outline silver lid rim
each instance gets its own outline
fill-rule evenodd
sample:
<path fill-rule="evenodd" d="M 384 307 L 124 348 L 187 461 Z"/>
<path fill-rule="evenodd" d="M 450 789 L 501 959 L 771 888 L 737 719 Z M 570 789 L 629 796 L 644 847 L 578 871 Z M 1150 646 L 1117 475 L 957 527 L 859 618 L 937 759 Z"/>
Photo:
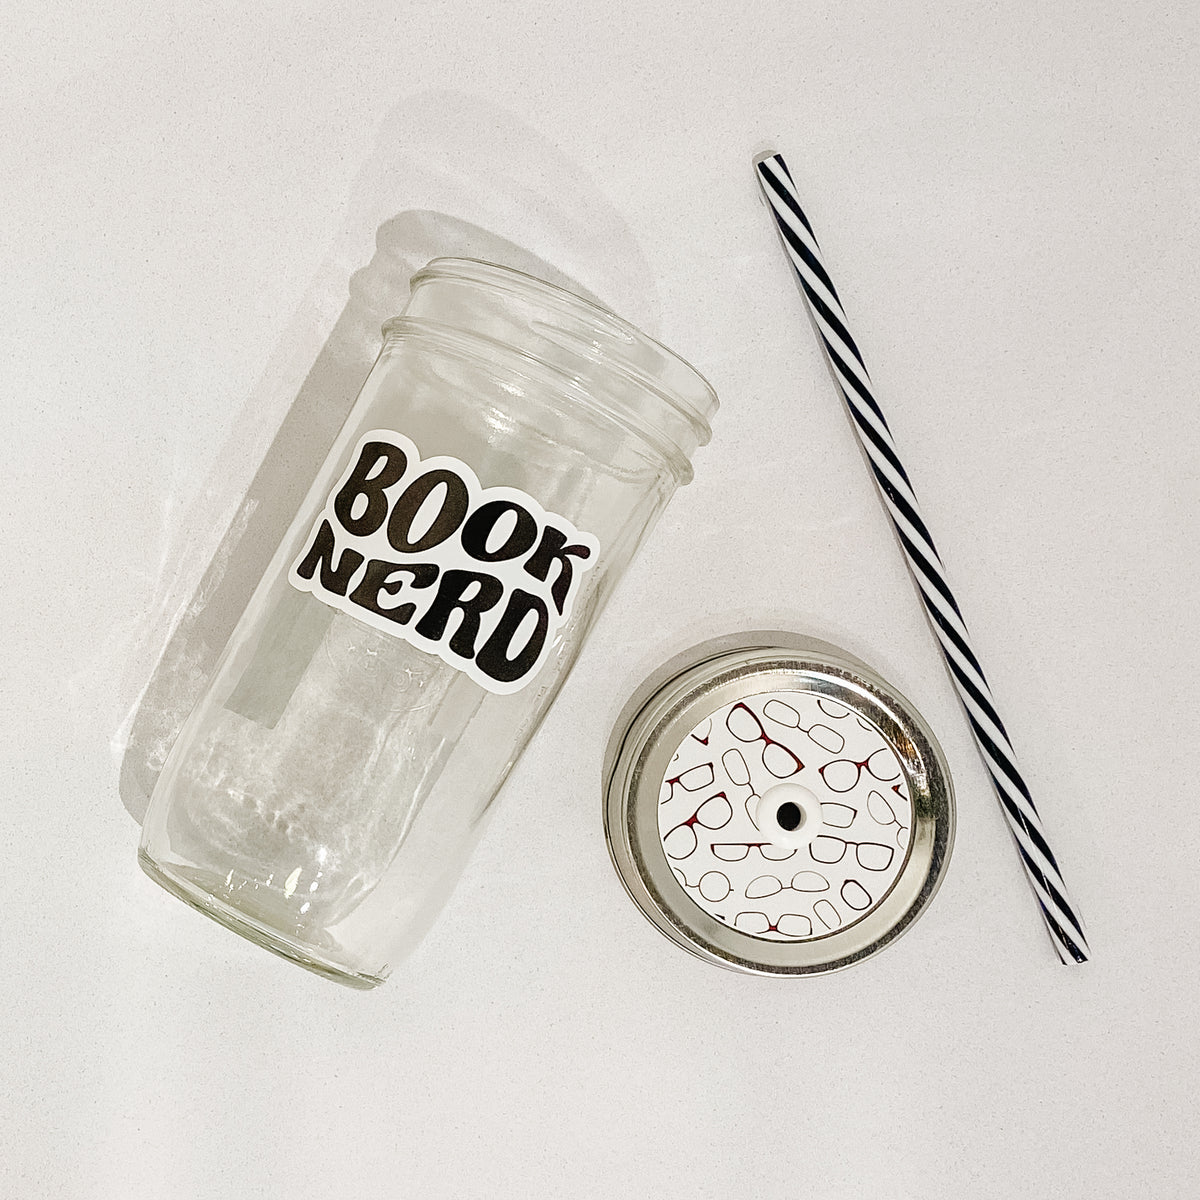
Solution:
<path fill-rule="evenodd" d="M 945 759 L 931 731 L 910 703 L 870 668 L 842 650 L 825 642 L 782 631 L 763 631 L 714 639 L 678 656 L 649 678 L 630 700 L 617 723 L 605 759 L 605 831 L 610 855 L 625 889 L 645 916 L 668 938 L 699 958 L 736 971 L 769 976 L 791 976 L 832 972 L 872 956 L 904 933 L 927 907 L 941 883 L 953 843 L 955 821 L 952 786 Z M 905 864 L 892 887 L 866 915 L 824 937 L 800 941 L 768 941 L 729 927 L 702 910 L 684 891 L 670 870 L 657 836 L 658 793 L 673 749 L 702 718 L 734 699 L 785 688 L 817 692 L 847 706 L 877 726 L 901 760 L 913 807 L 913 822 Z"/>

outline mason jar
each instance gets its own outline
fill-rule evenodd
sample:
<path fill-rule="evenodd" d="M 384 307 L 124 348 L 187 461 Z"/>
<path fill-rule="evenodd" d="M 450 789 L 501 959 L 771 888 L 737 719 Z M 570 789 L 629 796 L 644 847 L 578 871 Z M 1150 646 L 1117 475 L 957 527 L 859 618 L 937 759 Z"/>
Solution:
<path fill-rule="evenodd" d="M 691 454 L 708 440 L 717 399 L 708 383 L 682 359 L 602 307 L 516 271 L 474 260 L 438 259 L 414 276 L 406 311 L 385 325 L 382 348 L 350 415 L 165 763 L 145 818 L 139 861 L 160 885 L 236 932 L 322 975 L 362 988 L 378 985 L 428 928 L 465 864 L 492 800 L 557 693 L 610 592 L 676 489 L 691 480 Z"/>

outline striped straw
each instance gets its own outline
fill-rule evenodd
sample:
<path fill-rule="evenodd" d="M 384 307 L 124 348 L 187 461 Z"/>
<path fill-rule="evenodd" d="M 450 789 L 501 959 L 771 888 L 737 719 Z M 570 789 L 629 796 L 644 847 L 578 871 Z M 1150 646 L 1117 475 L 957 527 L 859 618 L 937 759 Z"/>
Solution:
<path fill-rule="evenodd" d="M 1055 947 L 1063 963 L 1088 961 L 1090 953 L 1079 914 L 1070 898 L 994 702 L 932 540 L 921 514 L 908 476 L 898 456 L 888 424 L 876 400 L 861 353 L 849 332 L 841 301 L 826 269 L 812 228 L 799 203 L 795 186 L 782 157 L 773 153 L 756 161 L 758 178 L 828 356 L 829 365 L 846 404 L 946 662 Z"/>

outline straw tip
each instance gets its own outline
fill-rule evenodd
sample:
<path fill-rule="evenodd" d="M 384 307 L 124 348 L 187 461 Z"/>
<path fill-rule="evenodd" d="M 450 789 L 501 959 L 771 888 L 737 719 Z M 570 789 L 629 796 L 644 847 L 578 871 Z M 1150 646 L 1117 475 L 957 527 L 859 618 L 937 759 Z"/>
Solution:
<path fill-rule="evenodd" d="M 762 162 L 773 159 L 781 159 L 781 157 L 773 147 L 767 147 L 755 153 L 753 160 L 753 164 L 756 170 Z"/>

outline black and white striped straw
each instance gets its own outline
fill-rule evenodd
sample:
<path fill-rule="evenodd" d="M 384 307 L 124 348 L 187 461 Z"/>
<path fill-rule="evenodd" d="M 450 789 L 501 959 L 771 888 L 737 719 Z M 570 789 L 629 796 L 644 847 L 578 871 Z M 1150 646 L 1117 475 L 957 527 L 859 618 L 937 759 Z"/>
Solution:
<path fill-rule="evenodd" d="M 826 269 L 813 230 L 800 205 L 794 183 L 781 155 L 769 154 L 756 161 L 759 180 L 828 357 L 829 365 L 845 402 L 884 503 L 888 511 L 952 679 L 966 711 L 975 740 L 993 784 L 1049 932 L 1063 962 L 1085 962 L 1091 957 L 1079 913 L 1071 900 L 992 697 L 957 604 L 946 581 L 943 565 L 920 513 L 910 480 L 896 451 L 889 426 L 875 398 L 862 355 L 850 333 L 838 294 Z"/>

